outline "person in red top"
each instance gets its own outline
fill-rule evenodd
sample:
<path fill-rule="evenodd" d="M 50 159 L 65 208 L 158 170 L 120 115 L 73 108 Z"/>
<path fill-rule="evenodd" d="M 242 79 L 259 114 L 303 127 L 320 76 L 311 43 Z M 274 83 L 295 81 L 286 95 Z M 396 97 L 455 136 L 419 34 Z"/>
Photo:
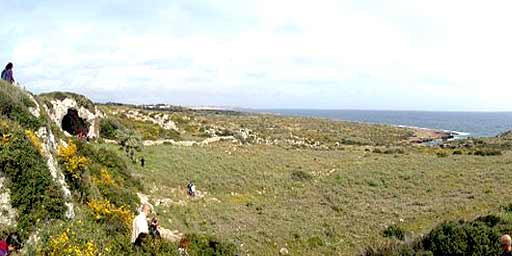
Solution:
<path fill-rule="evenodd" d="M 8 253 L 8 245 L 6 241 L 4 240 L 0 240 L 0 256 L 6 256 Z"/>
<path fill-rule="evenodd" d="M 10 255 L 23 247 L 22 243 L 21 243 L 17 234 L 16 233 L 12 233 L 8 235 L 8 237 L 4 240 L 0 240 L 0 256 L 6 256 Z"/>

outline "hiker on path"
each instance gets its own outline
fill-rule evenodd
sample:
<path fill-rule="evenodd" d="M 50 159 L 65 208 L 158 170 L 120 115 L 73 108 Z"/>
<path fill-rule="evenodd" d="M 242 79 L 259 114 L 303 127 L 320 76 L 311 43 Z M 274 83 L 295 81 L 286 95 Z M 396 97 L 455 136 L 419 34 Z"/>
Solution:
<path fill-rule="evenodd" d="M 1 75 L 1 79 L 6 81 L 12 84 L 16 81 L 14 79 L 13 77 L 13 73 L 12 68 L 13 70 L 13 65 L 12 63 L 8 63 L 5 68 L 2 72 Z"/>
<path fill-rule="evenodd" d="M 193 183 L 191 179 L 187 185 L 187 191 L 189 195 L 189 196 L 194 197 L 195 197 L 196 193 L 196 187 L 194 183 Z"/>
<path fill-rule="evenodd" d="M 141 208 L 140 213 L 133 221 L 131 242 L 137 249 L 141 247 L 145 239 L 149 233 L 148 223 L 147 221 L 147 217 L 150 213 L 151 209 L 150 205 L 146 203 L 144 203 Z"/>
<path fill-rule="evenodd" d="M 507 234 L 506 234 L 502 236 L 500 240 L 501 242 L 501 246 L 503 251 L 501 255 L 502 256 L 512 256 L 512 238 Z"/>

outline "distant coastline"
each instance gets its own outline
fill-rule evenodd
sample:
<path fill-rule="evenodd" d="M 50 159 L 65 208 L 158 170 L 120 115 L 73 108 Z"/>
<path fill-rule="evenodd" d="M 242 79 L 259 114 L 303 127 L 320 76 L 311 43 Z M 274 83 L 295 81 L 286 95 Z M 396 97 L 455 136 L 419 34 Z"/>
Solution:
<path fill-rule="evenodd" d="M 355 122 L 370 124 L 392 125 L 391 126 L 424 130 L 429 130 L 446 133 L 451 135 L 456 139 L 468 137 L 494 137 L 502 133 L 512 129 L 512 112 L 435 112 L 413 111 L 394 111 L 372 110 L 318 110 L 296 109 L 247 109 L 242 112 L 254 112 L 264 114 L 276 114 L 286 116 L 296 116 L 325 118 L 333 120 Z"/>

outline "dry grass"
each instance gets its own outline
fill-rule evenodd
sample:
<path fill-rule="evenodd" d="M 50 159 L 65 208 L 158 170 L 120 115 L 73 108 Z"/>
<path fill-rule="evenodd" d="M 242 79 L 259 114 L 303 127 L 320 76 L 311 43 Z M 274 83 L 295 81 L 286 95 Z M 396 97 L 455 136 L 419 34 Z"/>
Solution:
<path fill-rule="evenodd" d="M 185 205 L 177 203 L 168 207 L 158 206 L 157 210 L 164 226 L 184 232 L 201 232 L 215 235 L 224 239 L 242 242 L 245 251 L 253 255 L 275 255 L 281 247 L 287 247 L 292 255 L 354 255 L 373 242 L 384 241 L 381 232 L 386 226 L 403 220 L 402 226 L 409 232 L 425 232 L 441 221 L 462 218 L 469 218 L 496 210 L 503 202 L 500 194 L 509 192 L 508 185 L 511 178 L 512 156 L 508 151 L 501 156 L 483 157 L 464 155 L 441 158 L 433 154 L 410 149 L 405 155 L 379 154 L 365 152 L 363 147 L 354 146 L 342 151 L 288 150 L 274 145 L 244 146 L 227 144 L 205 147 L 180 147 L 165 145 L 146 148 L 144 156 L 147 161 L 144 169 L 136 167 L 148 193 L 154 198 L 169 198 L 176 202 L 183 201 Z M 187 199 L 184 190 L 189 177 L 195 181 L 199 190 L 209 192 L 204 198 L 196 200 Z M 312 178 L 294 179 L 292 174 L 297 171 L 309 174 Z"/>

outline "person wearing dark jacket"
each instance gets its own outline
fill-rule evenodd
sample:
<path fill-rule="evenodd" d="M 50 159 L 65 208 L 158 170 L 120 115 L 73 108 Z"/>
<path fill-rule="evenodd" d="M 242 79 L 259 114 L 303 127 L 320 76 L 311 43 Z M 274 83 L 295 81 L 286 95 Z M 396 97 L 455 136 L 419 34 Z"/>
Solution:
<path fill-rule="evenodd" d="M 13 75 L 13 70 L 12 72 L 13 66 L 13 64 L 12 63 L 8 63 L 5 68 L 2 72 L 1 75 L 1 79 L 6 81 L 12 84 L 15 82 Z"/>

